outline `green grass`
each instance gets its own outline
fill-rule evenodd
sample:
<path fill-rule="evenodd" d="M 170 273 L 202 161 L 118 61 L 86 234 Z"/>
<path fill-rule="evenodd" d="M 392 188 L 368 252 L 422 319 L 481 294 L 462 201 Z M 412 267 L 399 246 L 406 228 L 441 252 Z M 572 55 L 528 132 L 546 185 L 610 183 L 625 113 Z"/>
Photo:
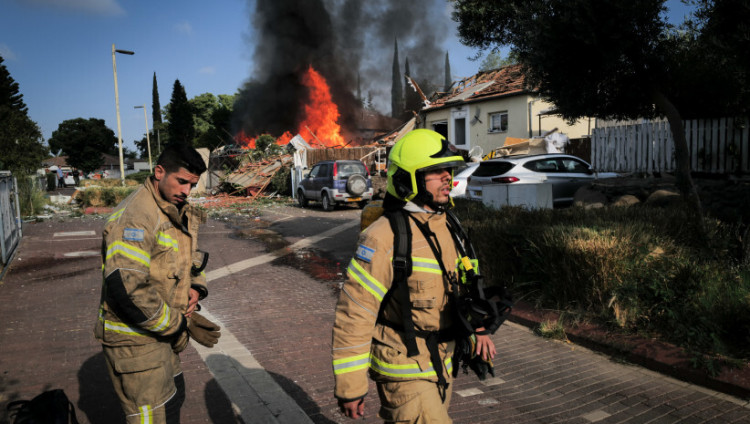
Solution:
<path fill-rule="evenodd" d="M 645 207 L 591 209 L 573 208 L 554 210 L 529 211 L 518 208 L 489 209 L 475 202 L 458 201 L 455 210 L 471 238 L 480 258 L 481 268 L 490 284 L 506 284 L 516 296 L 538 307 L 555 309 L 608 325 L 615 331 L 638 333 L 659 337 L 683 347 L 690 352 L 746 360 L 750 357 L 750 269 L 743 263 L 741 231 L 738 224 L 727 224 L 707 218 L 708 240 L 700 237 L 686 208 L 665 209 Z"/>

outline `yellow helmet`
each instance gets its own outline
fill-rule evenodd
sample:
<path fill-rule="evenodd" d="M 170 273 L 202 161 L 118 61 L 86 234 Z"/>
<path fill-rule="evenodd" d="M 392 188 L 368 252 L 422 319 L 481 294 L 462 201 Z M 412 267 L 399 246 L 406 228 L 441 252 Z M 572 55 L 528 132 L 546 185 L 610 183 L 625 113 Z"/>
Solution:
<path fill-rule="evenodd" d="M 399 199 L 405 201 L 410 201 L 420 194 L 429 195 L 429 193 L 424 193 L 424 182 L 422 178 L 417 178 L 417 174 L 437 169 L 454 168 L 464 165 L 464 161 L 453 145 L 437 132 L 426 129 L 416 129 L 409 132 L 394 145 L 389 154 L 389 165 L 387 175 L 387 192 Z"/>

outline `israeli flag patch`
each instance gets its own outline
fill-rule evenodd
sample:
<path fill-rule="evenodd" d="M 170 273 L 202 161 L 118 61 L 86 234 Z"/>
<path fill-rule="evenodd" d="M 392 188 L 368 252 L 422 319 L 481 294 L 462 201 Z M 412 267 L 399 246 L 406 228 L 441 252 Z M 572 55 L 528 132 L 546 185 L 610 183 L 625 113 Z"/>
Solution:
<path fill-rule="evenodd" d="M 355 257 L 363 261 L 370 263 L 372 260 L 373 255 L 375 251 L 375 250 L 364 245 L 359 245 L 356 251 Z"/>
<path fill-rule="evenodd" d="M 129 241 L 144 241 L 144 229 L 125 228 L 123 234 L 123 239 Z"/>

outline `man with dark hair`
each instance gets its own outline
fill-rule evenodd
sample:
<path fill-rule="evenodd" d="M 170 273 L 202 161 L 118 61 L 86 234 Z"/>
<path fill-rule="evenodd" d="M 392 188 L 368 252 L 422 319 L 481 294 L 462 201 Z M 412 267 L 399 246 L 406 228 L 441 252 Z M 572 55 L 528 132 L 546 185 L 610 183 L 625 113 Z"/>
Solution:
<path fill-rule="evenodd" d="M 196 149 L 183 145 L 174 145 L 166 148 L 159 158 L 153 174 L 143 185 L 119 204 L 106 223 L 103 233 L 102 255 L 104 280 L 98 317 L 94 332 L 96 337 L 102 344 L 110 376 L 128 423 L 179 423 L 179 411 L 185 396 L 184 380 L 178 353 L 186 347 L 189 337 L 211 348 L 220 336 L 218 327 L 195 312 L 198 301 L 208 295 L 204 272 L 207 255 L 197 249 L 198 226 L 205 221 L 205 215 L 187 202 L 188 195 L 206 169 L 205 163 Z"/>

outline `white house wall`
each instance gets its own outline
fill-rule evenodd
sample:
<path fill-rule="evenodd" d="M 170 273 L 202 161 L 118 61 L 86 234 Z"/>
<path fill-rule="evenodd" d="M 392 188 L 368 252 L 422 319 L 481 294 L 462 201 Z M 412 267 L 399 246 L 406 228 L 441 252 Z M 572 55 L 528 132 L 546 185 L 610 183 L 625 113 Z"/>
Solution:
<path fill-rule="evenodd" d="M 506 137 L 529 138 L 529 103 L 536 98 L 526 95 L 519 95 L 465 104 L 455 107 L 447 107 L 433 111 L 427 111 L 422 126 L 429 129 L 433 129 L 436 123 L 447 122 L 448 126 L 447 131 L 449 141 L 454 141 L 455 128 L 454 117 L 466 113 L 467 133 L 467 144 L 457 146 L 467 150 L 479 145 L 485 154 L 504 145 Z M 541 134 L 556 128 L 561 133 L 566 135 L 570 138 L 579 138 L 589 134 L 589 119 L 580 120 L 571 126 L 557 115 L 541 116 Z M 532 128 L 533 136 L 540 135 L 539 125 L 540 121 L 538 114 L 553 107 L 551 104 L 537 99 L 531 104 Z M 490 114 L 499 112 L 508 112 L 508 130 L 504 132 L 489 132 L 490 120 Z"/>

